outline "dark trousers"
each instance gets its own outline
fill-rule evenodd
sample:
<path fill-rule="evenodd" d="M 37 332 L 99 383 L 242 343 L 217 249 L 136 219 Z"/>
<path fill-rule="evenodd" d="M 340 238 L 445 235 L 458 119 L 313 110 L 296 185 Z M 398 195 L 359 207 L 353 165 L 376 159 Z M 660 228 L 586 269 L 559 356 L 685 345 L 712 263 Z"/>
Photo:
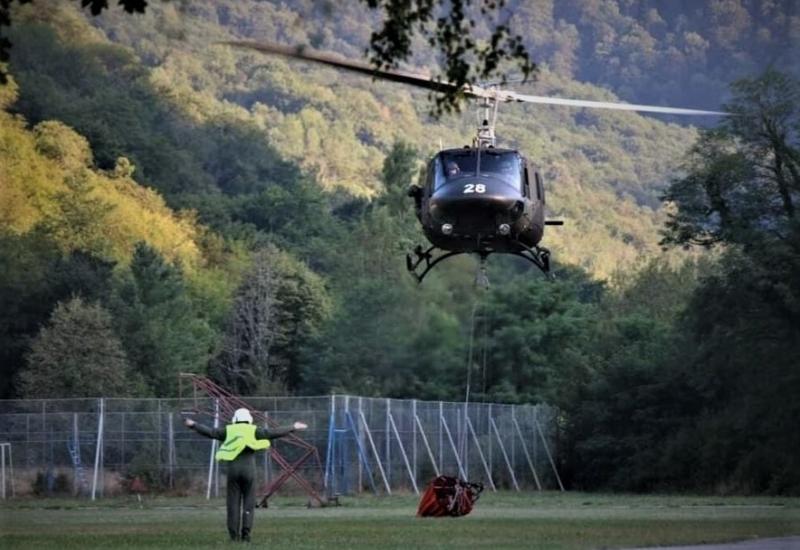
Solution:
<path fill-rule="evenodd" d="M 255 505 L 255 479 L 256 475 L 255 464 L 252 454 L 247 453 L 251 456 L 243 456 L 244 453 L 228 464 L 227 475 L 227 526 L 230 537 L 234 540 L 249 540 L 253 524 Z"/>

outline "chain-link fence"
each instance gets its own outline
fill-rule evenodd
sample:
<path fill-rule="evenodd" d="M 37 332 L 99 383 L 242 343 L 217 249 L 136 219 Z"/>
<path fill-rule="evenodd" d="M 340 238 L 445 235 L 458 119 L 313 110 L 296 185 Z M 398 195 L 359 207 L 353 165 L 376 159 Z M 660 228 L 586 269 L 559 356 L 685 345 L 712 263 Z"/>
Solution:
<path fill-rule="evenodd" d="M 299 419 L 310 427 L 299 435 L 317 451 L 297 466 L 297 471 L 320 492 L 329 496 L 366 491 L 381 493 L 421 490 L 429 479 L 441 473 L 484 483 L 487 488 L 536 489 L 561 487 L 553 458 L 555 429 L 554 411 L 546 406 L 459 403 L 338 396 L 246 398 L 248 405 L 284 427 Z M 101 496 L 130 492 L 167 491 L 177 494 L 219 495 L 221 473 L 213 457 L 214 443 L 183 427 L 185 415 L 207 425 L 224 425 L 230 419 L 220 417 L 218 402 L 205 396 L 180 399 L 114 399 L 0 400 L 0 442 L 11 443 L 3 479 L 18 494 L 63 494 Z M 268 482 L 283 472 L 269 451 L 259 458 L 259 483 Z M 276 440 L 273 447 L 290 465 L 297 461 L 291 442 Z M 284 495 L 302 490 L 292 481 L 280 487 Z"/>

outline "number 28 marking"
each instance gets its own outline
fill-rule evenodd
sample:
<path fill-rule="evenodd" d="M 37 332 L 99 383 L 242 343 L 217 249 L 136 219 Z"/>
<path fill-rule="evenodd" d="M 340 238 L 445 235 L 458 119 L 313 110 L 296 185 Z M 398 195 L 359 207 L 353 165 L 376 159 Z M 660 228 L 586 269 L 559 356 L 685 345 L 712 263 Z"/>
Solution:
<path fill-rule="evenodd" d="M 463 194 L 480 193 L 485 193 L 485 184 L 465 184 L 464 187 Z"/>

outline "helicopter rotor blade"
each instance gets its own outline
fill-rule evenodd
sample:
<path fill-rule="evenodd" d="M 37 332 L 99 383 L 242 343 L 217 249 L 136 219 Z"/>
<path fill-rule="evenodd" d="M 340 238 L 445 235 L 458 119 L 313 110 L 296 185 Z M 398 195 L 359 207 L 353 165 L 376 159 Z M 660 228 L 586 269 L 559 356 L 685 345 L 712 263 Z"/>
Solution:
<path fill-rule="evenodd" d="M 237 48 L 254 50 L 262 53 L 277 55 L 326 65 L 386 80 L 415 86 L 436 92 L 449 93 L 458 91 L 459 87 L 451 83 L 437 80 L 429 76 L 396 69 L 378 69 L 366 63 L 349 60 L 334 54 L 318 52 L 302 46 L 293 47 L 267 42 L 239 41 L 225 41 L 217 43 Z M 483 90 L 479 88 L 466 88 L 461 91 L 466 95 L 481 97 Z"/>
<path fill-rule="evenodd" d="M 461 87 L 455 84 L 433 78 L 427 75 L 396 69 L 377 69 L 370 64 L 349 60 L 335 54 L 315 51 L 304 46 L 289 46 L 268 42 L 242 41 L 223 41 L 216 44 L 257 51 L 266 54 L 277 55 L 330 66 L 386 80 L 410 85 L 440 93 L 460 93 L 466 96 L 509 102 L 520 102 L 632 111 L 682 115 L 726 116 L 730 114 L 723 112 L 599 101 L 581 100 L 529 95 L 497 89 L 493 86 L 482 87 L 476 85 Z"/>
<path fill-rule="evenodd" d="M 725 112 L 680 108 L 613 102 L 569 99 L 519 94 L 513 92 L 499 92 L 498 99 L 510 102 L 521 102 L 579 107 L 645 112 L 681 115 L 726 116 L 730 114 Z"/>

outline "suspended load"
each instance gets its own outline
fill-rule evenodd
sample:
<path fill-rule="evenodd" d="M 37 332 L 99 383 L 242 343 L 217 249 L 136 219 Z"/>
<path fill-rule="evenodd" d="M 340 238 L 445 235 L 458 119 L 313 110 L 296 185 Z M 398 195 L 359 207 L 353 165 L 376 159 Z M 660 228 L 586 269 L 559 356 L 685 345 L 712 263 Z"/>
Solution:
<path fill-rule="evenodd" d="M 457 517 L 466 515 L 471 512 L 483 489 L 483 484 L 467 482 L 454 477 L 442 475 L 432 480 L 421 498 L 417 513 L 418 517 L 442 517 L 446 516 Z"/>

